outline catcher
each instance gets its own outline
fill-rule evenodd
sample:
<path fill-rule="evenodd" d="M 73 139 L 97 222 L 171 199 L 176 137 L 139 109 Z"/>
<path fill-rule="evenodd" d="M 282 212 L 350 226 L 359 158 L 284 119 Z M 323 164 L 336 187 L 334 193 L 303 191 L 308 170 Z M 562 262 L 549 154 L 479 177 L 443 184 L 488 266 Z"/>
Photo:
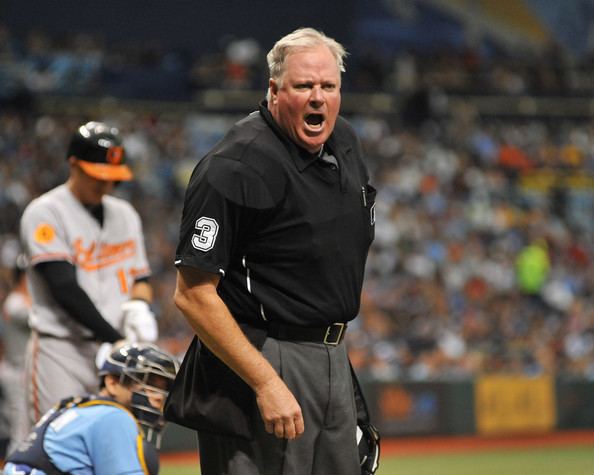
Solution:
<path fill-rule="evenodd" d="M 151 343 L 124 343 L 113 347 L 100 370 L 100 390 L 98 394 L 84 397 L 71 397 L 63 400 L 44 415 L 27 438 L 8 458 L 3 475 L 60 475 L 68 473 L 103 475 L 156 475 L 160 469 L 156 450 L 160 443 L 160 433 L 165 423 L 162 413 L 163 404 L 178 369 L 177 359 Z"/>

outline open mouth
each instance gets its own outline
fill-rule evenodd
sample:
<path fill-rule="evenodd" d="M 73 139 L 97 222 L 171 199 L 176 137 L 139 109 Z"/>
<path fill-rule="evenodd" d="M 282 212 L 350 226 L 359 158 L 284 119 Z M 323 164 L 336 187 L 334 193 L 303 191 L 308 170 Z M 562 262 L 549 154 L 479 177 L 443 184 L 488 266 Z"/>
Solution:
<path fill-rule="evenodd" d="M 323 114 L 311 113 L 313 114 L 307 114 L 305 117 L 305 121 L 306 123 L 309 127 L 314 129 L 321 128 L 324 122 L 324 118 Z"/>

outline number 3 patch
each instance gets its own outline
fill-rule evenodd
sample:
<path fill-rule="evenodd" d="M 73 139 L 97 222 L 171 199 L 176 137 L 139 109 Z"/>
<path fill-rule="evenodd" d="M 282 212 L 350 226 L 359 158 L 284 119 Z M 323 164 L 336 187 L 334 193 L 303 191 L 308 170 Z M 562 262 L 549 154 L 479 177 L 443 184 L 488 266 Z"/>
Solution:
<path fill-rule="evenodd" d="M 195 228 L 198 232 L 192 235 L 192 247 L 201 251 L 207 251 L 213 249 L 219 228 L 218 223 L 214 219 L 207 217 L 201 217 L 196 221 Z"/>

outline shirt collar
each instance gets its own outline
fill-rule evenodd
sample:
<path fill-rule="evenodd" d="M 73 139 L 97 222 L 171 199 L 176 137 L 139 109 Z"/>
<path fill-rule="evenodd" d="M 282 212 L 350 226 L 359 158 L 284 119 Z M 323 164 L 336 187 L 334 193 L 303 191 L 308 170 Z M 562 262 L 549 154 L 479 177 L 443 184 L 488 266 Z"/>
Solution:
<path fill-rule="evenodd" d="M 309 166 L 318 160 L 324 149 L 328 150 L 328 146 L 325 143 L 320 153 L 312 154 L 301 147 L 297 146 L 286 134 L 279 126 L 274 119 L 267 106 L 267 101 L 263 100 L 259 105 L 259 112 L 265 121 L 287 148 L 294 163 L 300 172 L 304 171 Z M 332 135 L 327 142 L 330 144 L 332 143 Z"/>

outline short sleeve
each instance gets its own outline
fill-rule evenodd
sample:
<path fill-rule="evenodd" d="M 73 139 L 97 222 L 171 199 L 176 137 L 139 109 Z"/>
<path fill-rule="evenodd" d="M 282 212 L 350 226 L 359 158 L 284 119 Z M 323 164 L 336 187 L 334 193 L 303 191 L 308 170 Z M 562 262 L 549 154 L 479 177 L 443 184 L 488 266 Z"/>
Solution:
<path fill-rule="evenodd" d="M 180 232 L 180 239 L 176 252 L 175 265 L 195 267 L 210 272 L 224 275 L 231 258 L 241 247 L 242 224 L 246 222 L 247 217 L 254 208 L 270 206 L 270 199 L 265 186 L 257 176 L 250 172 L 249 168 L 237 161 L 214 155 L 202 161 L 193 174 L 186 192 Z"/>
<path fill-rule="evenodd" d="M 31 264 L 35 265 L 41 262 L 54 261 L 65 261 L 72 262 L 72 255 L 65 236 L 63 227 L 60 221 L 58 214 L 48 206 L 40 202 L 33 202 L 25 211 L 21 219 L 21 238 L 30 260 Z"/>
<path fill-rule="evenodd" d="M 93 432 L 94 437 L 89 444 L 89 451 L 95 467 L 95 475 L 134 474 L 144 474 L 145 470 L 142 465 L 144 460 L 142 437 L 134 420 L 122 410 L 114 410 L 100 419 L 96 420 L 97 426 Z"/>

